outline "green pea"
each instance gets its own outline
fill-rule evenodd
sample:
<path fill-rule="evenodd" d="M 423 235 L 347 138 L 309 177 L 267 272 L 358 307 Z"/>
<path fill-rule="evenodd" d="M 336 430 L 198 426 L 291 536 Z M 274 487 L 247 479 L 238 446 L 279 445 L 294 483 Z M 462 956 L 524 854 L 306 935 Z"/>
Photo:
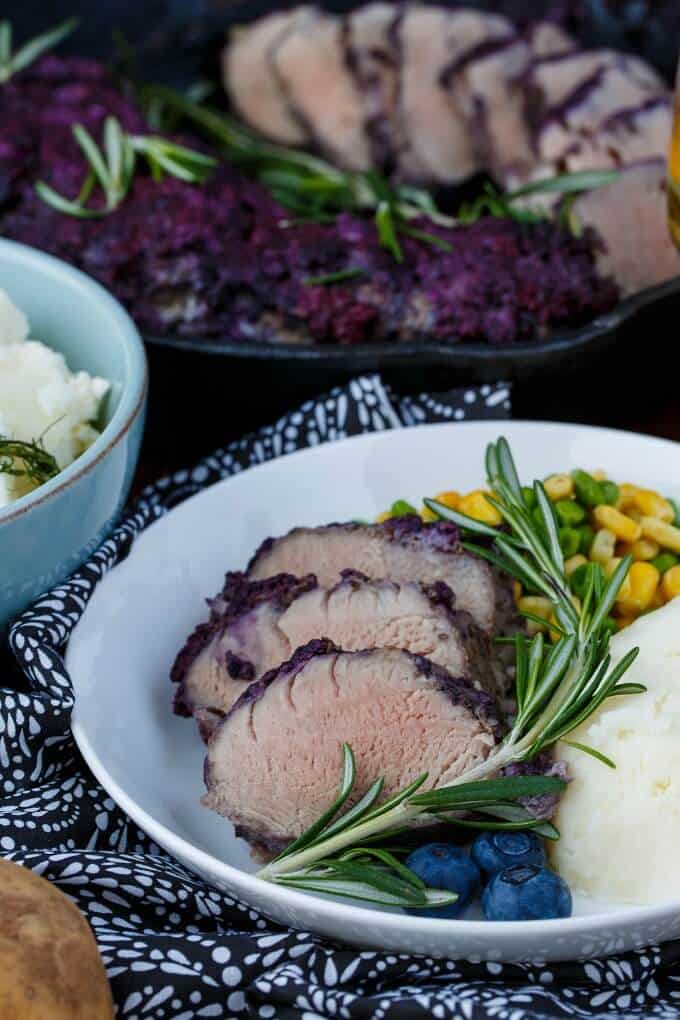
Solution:
<path fill-rule="evenodd" d="M 417 514 L 417 509 L 405 500 L 396 500 L 391 507 L 390 512 L 393 517 L 398 517 L 408 515 Z"/>
<path fill-rule="evenodd" d="M 526 486 L 522 486 L 522 493 L 526 506 L 532 511 L 536 506 L 536 498 L 535 493 L 532 487 Z"/>
<path fill-rule="evenodd" d="M 577 596 L 582 599 L 585 593 L 585 587 L 590 567 L 590 564 L 582 564 L 573 571 L 569 579 L 572 592 Z"/>
<path fill-rule="evenodd" d="M 572 528 L 564 527 L 559 529 L 559 541 L 564 555 L 567 559 L 575 555 L 578 551 L 580 547 L 581 537 L 579 530 Z"/>
<path fill-rule="evenodd" d="M 605 504 L 611 505 L 615 505 L 618 501 L 620 493 L 619 486 L 612 481 L 605 480 L 599 483 L 602 490 Z"/>
<path fill-rule="evenodd" d="M 600 577 L 601 585 L 604 586 L 605 578 L 601 567 L 597 564 L 587 563 L 576 568 L 569 579 L 572 592 L 582 600 L 585 596 L 586 587 L 590 575 L 599 573 Z"/>
<path fill-rule="evenodd" d="M 652 565 L 658 570 L 660 574 L 664 574 L 668 570 L 677 565 L 680 561 L 678 557 L 671 553 L 665 552 L 651 560 Z"/>
<path fill-rule="evenodd" d="M 584 555 L 588 556 L 595 537 L 595 530 L 588 525 L 584 525 L 579 528 L 581 539 L 580 546 L 578 551 Z"/>
<path fill-rule="evenodd" d="M 603 622 L 603 626 L 604 630 L 608 632 L 609 636 L 613 636 L 618 630 L 616 621 L 612 617 L 608 616 Z"/>
<path fill-rule="evenodd" d="M 576 495 L 578 501 L 587 507 L 594 507 L 603 504 L 605 501 L 601 484 L 589 474 L 583 470 L 577 469 L 572 472 L 572 476 Z"/>
<path fill-rule="evenodd" d="M 583 522 L 585 515 L 585 509 L 573 500 L 561 500 L 554 503 L 554 508 L 561 524 L 568 528 L 570 528 Z"/>

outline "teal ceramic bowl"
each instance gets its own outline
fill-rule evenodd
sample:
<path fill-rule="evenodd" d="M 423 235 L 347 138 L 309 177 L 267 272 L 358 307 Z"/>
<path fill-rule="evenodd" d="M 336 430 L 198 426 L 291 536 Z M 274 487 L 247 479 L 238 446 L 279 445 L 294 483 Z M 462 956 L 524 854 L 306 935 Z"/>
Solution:
<path fill-rule="evenodd" d="M 90 448 L 65 470 L 33 492 L 0 509 L 0 639 L 15 616 L 39 596 L 73 572 L 109 533 L 126 500 L 138 457 L 144 423 L 147 388 L 147 367 L 143 344 L 132 321 L 117 301 L 92 279 L 56 259 L 25 246 L 0 239 L 0 286 L 26 315 L 30 324 L 30 335 L 63 353 L 71 370 L 83 370 L 110 380 L 111 387 L 102 409 L 103 431 Z"/>

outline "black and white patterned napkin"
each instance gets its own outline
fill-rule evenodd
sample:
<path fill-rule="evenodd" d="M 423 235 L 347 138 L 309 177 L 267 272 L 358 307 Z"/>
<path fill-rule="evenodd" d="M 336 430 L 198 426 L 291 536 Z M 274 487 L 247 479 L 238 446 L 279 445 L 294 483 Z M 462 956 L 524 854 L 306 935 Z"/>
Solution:
<path fill-rule="evenodd" d="M 508 417 L 509 390 L 500 384 L 433 397 L 395 399 L 377 377 L 364 377 L 284 417 L 280 422 L 210 455 L 195 467 L 150 486 L 111 536 L 74 577 L 48 594 L 18 620 L 11 633 L 10 646 L 30 685 L 29 693 L 0 688 L 0 852 L 55 882 L 82 909 L 94 931 L 110 978 L 119 1017 L 128 1020 L 197 1020 L 203 1018 L 414 1020 L 421 1018 L 522 1020 L 559 1017 L 639 1017 L 680 1018 L 680 949 L 677 943 L 604 961 L 543 967 L 470 963 L 359 950 L 279 926 L 243 904 L 213 889 L 172 860 L 126 817 L 88 771 L 71 737 L 69 723 L 74 694 L 60 654 L 100 578 L 127 554 L 137 534 L 181 500 L 215 481 L 286 452 L 349 435 L 428 422 Z"/>

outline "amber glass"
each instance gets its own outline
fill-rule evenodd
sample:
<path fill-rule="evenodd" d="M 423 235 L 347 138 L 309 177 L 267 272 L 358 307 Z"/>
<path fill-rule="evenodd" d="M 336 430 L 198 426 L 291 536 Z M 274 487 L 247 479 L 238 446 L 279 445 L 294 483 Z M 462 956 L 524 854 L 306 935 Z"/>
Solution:
<path fill-rule="evenodd" d="M 680 250 L 680 65 L 679 65 L 676 83 L 673 129 L 668 166 L 668 188 L 669 222 L 671 235 L 676 246 Z"/>

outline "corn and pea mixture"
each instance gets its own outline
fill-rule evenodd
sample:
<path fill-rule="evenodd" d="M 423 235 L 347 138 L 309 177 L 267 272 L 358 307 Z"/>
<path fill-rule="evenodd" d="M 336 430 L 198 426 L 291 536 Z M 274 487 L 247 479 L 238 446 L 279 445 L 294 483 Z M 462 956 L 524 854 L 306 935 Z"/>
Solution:
<path fill-rule="evenodd" d="M 576 470 L 570 473 L 550 475 L 543 484 L 555 510 L 566 571 L 575 600 L 583 595 L 587 562 L 598 564 L 606 577 L 611 576 L 624 555 L 630 554 L 634 561 L 619 593 L 612 615 L 617 629 L 622 629 L 642 614 L 659 607 L 680 594 L 680 505 L 656 492 L 630 483 L 618 484 L 608 479 L 604 472 Z M 500 514 L 487 499 L 485 490 L 478 489 L 466 494 L 450 491 L 439 493 L 433 498 L 461 513 L 492 526 L 502 524 Z M 536 618 L 544 619 L 546 631 L 554 621 L 552 603 L 546 598 L 524 592 L 520 584 L 515 581 L 515 596 L 519 609 L 535 619 L 527 621 L 530 632 L 541 628 Z M 420 511 L 404 500 L 398 500 L 378 520 Z M 533 489 L 524 488 L 525 500 L 538 516 Z M 424 506 L 419 515 L 427 522 L 437 517 Z"/>

